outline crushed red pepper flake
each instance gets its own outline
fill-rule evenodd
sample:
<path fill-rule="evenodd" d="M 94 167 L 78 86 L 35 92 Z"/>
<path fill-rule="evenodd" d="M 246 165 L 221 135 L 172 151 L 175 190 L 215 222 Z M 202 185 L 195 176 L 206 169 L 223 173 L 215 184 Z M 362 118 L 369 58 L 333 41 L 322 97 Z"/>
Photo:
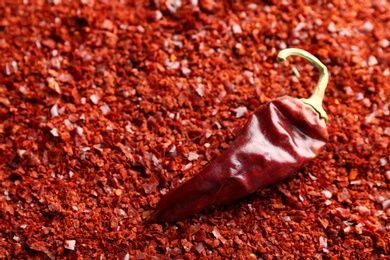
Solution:
<path fill-rule="evenodd" d="M 224 1 L 220 0 L 178 1 L 30 1 L 1 2 L 0 10 L 0 111 L 0 258 L 22 259 L 31 258 L 155 259 L 176 258 L 191 259 L 205 257 L 247 259 L 287 259 L 320 257 L 328 259 L 381 259 L 390 254 L 390 159 L 389 155 L 390 133 L 390 70 L 388 9 L 385 2 L 294 3 L 290 1 Z M 297 47 L 315 54 L 327 67 L 331 76 L 323 105 L 329 116 L 329 142 L 320 155 L 294 176 L 229 205 L 215 206 L 185 220 L 170 224 L 152 224 L 149 215 L 163 195 L 198 172 L 230 145 L 246 120 L 259 106 L 283 95 L 307 97 L 316 83 L 317 73 L 298 58 L 279 65 L 276 60 L 277 52 L 288 47 Z M 298 80 L 290 70 L 293 65 L 301 73 Z"/>

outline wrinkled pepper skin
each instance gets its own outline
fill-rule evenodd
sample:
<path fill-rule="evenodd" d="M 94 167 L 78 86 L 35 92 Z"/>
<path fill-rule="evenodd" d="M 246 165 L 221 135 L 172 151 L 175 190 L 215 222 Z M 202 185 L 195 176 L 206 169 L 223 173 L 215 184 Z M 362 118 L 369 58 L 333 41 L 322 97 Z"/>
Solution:
<path fill-rule="evenodd" d="M 161 198 L 152 216 L 156 222 L 172 222 L 180 220 L 199 212 L 208 206 L 215 204 L 226 204 L 252 193 L 257 190 L 279 181 L 291 175 L 314 158 L 325 145 L 328 138 L 325 122 L 311 106 L 304 104 L 301 100 L 286 96 L 274 100 L 258 109 L 250 118 L 231 146 L 227 150 L 214 160 L 200 172 L 184 183 Z"/>

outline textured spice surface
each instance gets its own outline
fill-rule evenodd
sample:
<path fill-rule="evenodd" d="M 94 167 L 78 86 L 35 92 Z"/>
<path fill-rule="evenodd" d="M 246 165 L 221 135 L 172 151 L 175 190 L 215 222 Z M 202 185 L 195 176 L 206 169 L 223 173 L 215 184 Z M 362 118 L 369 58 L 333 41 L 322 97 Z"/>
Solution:
<path fill-rule="evenodd" d="M 390 148 L 390 99 L 390 9 L 388 1 L 335 1 L 328 3 L 294 1 L 233 1 L 197 0 L 111 1 L 96 0 L 0 1 L 0 134 L 0 259 L 74 259 L 78 257 L 97 259 L 191 259 L 198 258 L 229 259 L 385 259 L 390 253 Z M 282 64 L 276 62 L 277 52 L 287 47 L 306 49 L 325 63 L 331 76 L 323 105 L 329 116 L 329 142 L 320 155 L 294 176 L 229 205 L 213 207 L 185 220 L 172 224 L 155 224 L 148 219 L 163 194 L 195 174 L 229 146 L 250 114 L 260 106 L 279 96 L 308 97 L 317 81 L 318 71 L 302 59 L 294 58 Z M 294 65 L 302 76 L 297 79 L 291 71 Z"/>

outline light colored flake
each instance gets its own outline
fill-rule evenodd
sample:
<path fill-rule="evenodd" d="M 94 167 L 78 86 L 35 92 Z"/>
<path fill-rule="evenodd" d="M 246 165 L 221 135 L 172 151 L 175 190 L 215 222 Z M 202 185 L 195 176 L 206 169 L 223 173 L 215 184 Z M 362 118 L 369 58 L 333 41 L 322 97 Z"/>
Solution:
<path fill-rule="evenodd" d="M 256 3 L 252 3 L 248 5 L 247 7 L 249 8 L 247 9 L 254 10 L 256 9 L 258 5 Z"/>
<path fill-rule="evenodd" d="M 332 197 L 332 193 L 331 192 L 327 190 L 324 190 L 320 193 L 324 194 L 325 197 L 329 199 L 330 198 Z"/>
<path fill-rule="evenodd" d="M 53 136 L 58 137 L 59 136 L 58 129 L 56 128 L 54 128 L 50 131 Z"/>
<path fill-rule="evenodd" d="M 66 249 L 73 250 L 75 249 L 76 240 L 66 240 L 64 244 L 64 246 Z"/>
<path fill-rule="evenodd" d="M 370 32 L 374 29 L 374 25 L 369 21 L 366 21 L 363 25 L 363 27 L 362 27 L 366 32 Z"/>
<path fill-rule="evenodd" d="M 188 160 L 191 161 L 196 160 L 200 157 L 199 156 L 198 154 L 193 152 L 189 152 L 188 156 Z"/>
<path fill-rule="evenodd" d="M 384 39 L 380 41 L 379 44 L 382 48 L 388 48 L 386 47 L 390 46 L 390 41 L 388 39 Z"/>
<path fill-rule="evenodd" d="M 378 63 L 377 59 L 373 56 L 369 56 L 368 63 L 369 66 L 374 66 L 378 64 Z"/>
<path fill-rule="evenodd" d="M 336 28 L 334 22 L 330 22 L 327 29 L 328 29 L 328 31 L 332 33 L 336 32 Z"/>
<path fill-rule="evenodd" d="M 240 118 L 241 117 L 248 111 L 246 107 L 238 107 L 236 110 L 236 118 Z"/>
<path fill-rule="evenodd" d="M 105 115 L 111 111 L 110 107 L 106 104 L 105 104 L 101 106 L 100 105 L 100 109 L 104 115 Z"/>
<path fill-rule="evenodd" d="M 24 149 L 18 149 L 17 151 L 19 156 L 22 157 L 23 157 L 24 153 L 25 155 L 26 150 Z"/>
<path fill-rule="evenodd" d="M 83 132 L 83 128 L 78 126 L 77 125 L 76 131 L 79 136 L 82 136 Z"/>
<path fill-rule="evenodd" d="M 99 100 L 96 94 L 92 94 L 90 97 L 90 100 L 95 104 L 97 104 Z"/>
<path fill-rule="evenodd" d="M 320 236 L 319 239 L 320 248 L 327 248 L 327 238 Z"/>
<path fill-rule="evenodd" d="M 232 26 L 232 30 L 234 34 L 241 34 L 242 32 L 241 26 L 237 24 L 235 24 Z"/>
<path fill-rule="evenodd" d="M 165 3 L 167 8 L 169 8 L 167 9 L 173 13 L 175 13 L 178 9 L 179 7 L 180 9 L 182 2 L 181 4 L 181 0 L 167 0 Z"/>

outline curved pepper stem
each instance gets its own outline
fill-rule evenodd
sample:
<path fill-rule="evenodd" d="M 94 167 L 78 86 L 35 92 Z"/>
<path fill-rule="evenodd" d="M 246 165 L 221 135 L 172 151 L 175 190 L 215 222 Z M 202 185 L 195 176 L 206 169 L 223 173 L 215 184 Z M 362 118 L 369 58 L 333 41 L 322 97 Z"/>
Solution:
<path fill-rule="evenodd" d="M 299 56 L 306 59 L 318 69 L 320 73 L 320 77 L 316 87 L 315 88 L 313 94 L 307 99 L 301 99 L 304 103 L 309 105 L 315 109 L 322 119 L 323 118 L 327 123 L 328 118 L 326 113 L 322 106 L 322 102 L 324 97 L 325 90 L 327 86 L 329 77 L 327 69 L 325 65 L 318 59 L 314 56 L 308 52 L 300 49 L 294 48 L 289 48 L 281 51 L 278 55 L 278 61 L 285 61 L 287 57 L 292 55 L 295 56 Z"/>

